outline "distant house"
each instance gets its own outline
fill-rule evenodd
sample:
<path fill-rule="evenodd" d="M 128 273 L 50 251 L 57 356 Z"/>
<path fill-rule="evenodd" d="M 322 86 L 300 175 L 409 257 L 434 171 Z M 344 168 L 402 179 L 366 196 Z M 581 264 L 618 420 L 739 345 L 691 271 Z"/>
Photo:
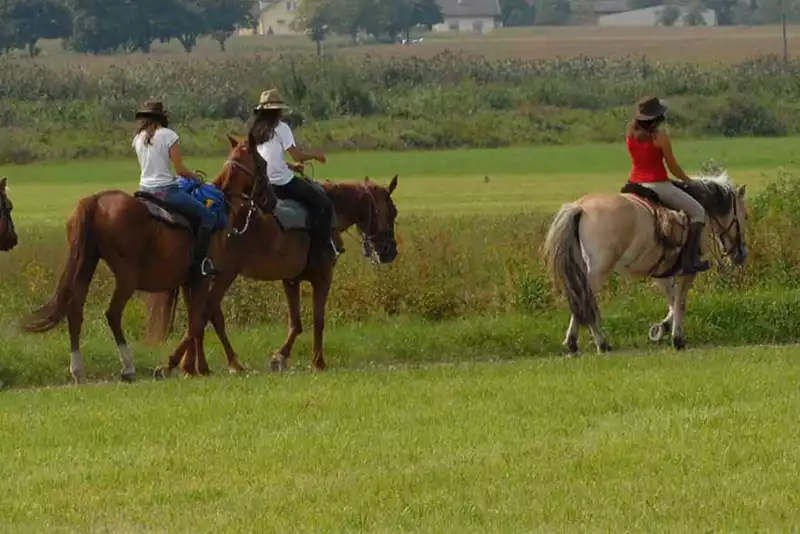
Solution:
<path fill-rule="evenodd" d="M 295 31 L 291 26 L 292 21 L 296 18 L 299 5 L 299 0 L 272 0 L 268 1 L 260 0 L 256 5 L 256 13 L 258 21 L 258 26 L 255 32 L 248 30 L 239 31 L 242 35 L 255 33 L 259 35 L 301 35 L 303 31 Z"/>
<path fill-rule="evenodd" d="M 434 31 L 446 32 L 484 34 L 502 26 L 500 21 L 501 11 L 498 0 L 437 0 L 443 15 L 443 22 L 433 27 Z"/>
<path fill-rule="evenodd" d="M 657 6 L 648 8 L 629 11 L 605 15 L 598 17 L 597 22 L 598 26 L 613 27 L 650 27 L 660 25 L 662 10 L 667 9 L 677 9 L 678 13 L 673 26 L 685 26 L 685 22 L 686 16 L 692 12 L 691 8 L 683 6 Z M 717 26 L 716 12 L 712 10 L 704 10 L 699 13 L 705 21 L 706 26 Z"/>

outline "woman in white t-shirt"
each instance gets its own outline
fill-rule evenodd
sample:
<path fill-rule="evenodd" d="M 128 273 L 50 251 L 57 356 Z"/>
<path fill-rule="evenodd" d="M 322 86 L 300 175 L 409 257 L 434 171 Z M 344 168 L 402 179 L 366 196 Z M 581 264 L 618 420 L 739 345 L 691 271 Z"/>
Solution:
<path fill-rule="evenodd" d="M 325 155 L 318 151 L 302 150 L 296 146 L 292 130 L 282 119 L 282 112 L 286 107 L 276 88 L 262 93 L 260 101 L 254 110 L 254 120 L 248 135 L 249 144 L 256 144 L 258 154 L 266 161 L 266 175 L 278 198 L 298 201 L 309 209 L 311 218 L 312 235 L 318 246 L 330 243 L 335 256 L 343 252 L 343 247 L 333 239 L 331 223 L 334 208 L 330 199 L 306 178 L 295 176 L 295 172 L 302 172 L 304 161 L 315 160 L 321 163 L 326 163 Z M 286 151 L 291 155 L 295 163 L 287 163 L 284 158 Z"/>
<path fill-rule="evenodd" d="M 210 241 L 216 222 L 216 216 L 198 200 L 178 187 L 176 176 L 171 171 L 170 162 L 174 166 L 176 173 L 182 177 L 198 179 L 197 174 L 186 168 L 183 163 L 178 143 L 179 139 L 178 134 L 169 128 L 168 114 L 161 101 L 147 101 L 142 109 L 135 113 L 139 123 L 132 142 L 132 147 L 136 152 L 141 169 L 140 190 L 150 194 L 170 205 L 175 207 L 175 210 L 199 221 L 199 225 L 190 277 L 194 280 L 217 273 L 207 253 Z"/>

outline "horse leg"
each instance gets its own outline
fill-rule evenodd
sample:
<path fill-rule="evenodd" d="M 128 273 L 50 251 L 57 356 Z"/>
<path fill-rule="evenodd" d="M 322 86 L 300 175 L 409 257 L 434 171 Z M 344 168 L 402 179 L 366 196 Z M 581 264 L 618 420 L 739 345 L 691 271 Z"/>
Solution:
<path fill-rule="evenodd" d="M 331 284 L 331 276 L 329 274 L 312 281 L 313 297 L 313 334 L 312 351 L 313 355 L 312 364 L 312 370 L 324 370 L 326 366 L 323 353 L 323 334 L 325 323 L 325 310 Z"/>
<path fill-rule="evenodd" d="M 574 315 L 571 315 L 569 324 L 563 345 L 567 348 L 569 356 L 580 356 L 580 351 L 578 347 L 578 343 L 579 325 Z"/>
<path fill-rule="evenodd" d="M 247 370 L 238 360 L 237 356 L 228 337 L 225 325 L 224 315 L 221 304 L 223 298 L 236 277 L 227 274 L 219 273 L 215 279 L 212 286 L 207 305 L 208 316 L 223 347 L 226 357 L 229 370 L 232 373 L 237 373 L 246 372 Z"/>
<path fill-rule="evenodd" d="M 76 384 L 83 384 L 86 380 L 83 359 L 80 349 L 80 335 L 84 318 L 83 311 L 88 293 L 90 280 L 85 281 L 79 280 L 73 290 L 72 297 L 67 313 L 67 320 L 71 347 L 70 368 L 70 372 Z"/>
<path fill-rule="evenodd" d="M 602 327 L 600 314 L 598 309 L 594 324 L 589 325 L 590 331 L 596 345 L 598 353 L 606 353 L 612 350 L 611 345 L 606 341 L 606 337 Z M 595 295 L 598 295 L 603 286 L 608 272 L 604 269 L 592 268 L 590 265 L 588 274 L 590 286 Z"/>
<path fill-rule="evenodd" d="M 204 352 L 204 339 L 205 327 L 208 322 L 208 314 L 206 313 L 210 288 L 210 282 L 204 280 L 202 284 L 192 290 L 189 297 L 189 309 L 188 332 L 193 341 L 187 356 L 182 362 L 181 367 L 185 374 L 189 375 L 204 374 L 210 374 Z M 193 345 L 194 350 L 190 350 Z"/>
<path fill-rule="evenodd" d="M 677 278 L 677 286 L 675 292 L 674 315 L 672 333 L 672 338 L 673 345 L 676 350 L 684 350 L 686 345 L 684 335 L 684 322 L 685 316 L 687 295 L 693 284 L 694 274 L 687 276 L 681 276 Z"/>
<path fill-rule="evenodd" d="M 133 295 L 135 288 L 133 284 L 128 283 L 120 277 L 117 277 L 116 284 L 111 300 L 105 314 L 108 323 L 118 347 L 119 357 L 122 364 L 121 380 L 125 382 L 131 382 L 136 380 L 136 372 L 131 351 L 126 341 L 122 327 L 122 320 L 125 306 L 129 300 Z"/>
<path fill-rule="evenodd" d="M 651 325 L 649 332 L 649 339 L 653 342 L 660 342 L 666 334 L 672 330 L 675 310 L 675 292 L 676 286 L 674 277 L 665 279 L 657 279 L 656 284 L 662 288 L 667 296 L 668 308 L 668 312 L 666 316 L 661 322 Z"/>
<path fill-rule="evenodd" d="M 300 280 L 284 280 L 283 285 L 288 307 L 288 334 L 284 343 L 280 349 L 273 354 L 270 363 L 270 369 L 275 372 L 280 372 L 284 370 L 286 366 L 286 362 L 289 358 L 294 344 L 298 335 L 302 333 L 302 323 L 300 309 Z"/>

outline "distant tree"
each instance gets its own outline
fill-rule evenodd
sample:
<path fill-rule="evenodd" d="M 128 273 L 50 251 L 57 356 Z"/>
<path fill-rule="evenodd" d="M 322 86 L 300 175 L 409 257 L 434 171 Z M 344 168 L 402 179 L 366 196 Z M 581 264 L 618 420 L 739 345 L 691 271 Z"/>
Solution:
<path fill-rule="evenodd" d="M 312 41 L 316 44 L 317 54 L 322 55 L 322 43 L 335 25 L 340 24 L 340 20 L 335 17 L 335 3 L 330 0 L 301 0 L 298 9 L 297 15 L 290 26 L 297 31 L 305 32 Z"/>
<path fill-rule="evenodd" d="M 6 50 L 14 48 L 27 50 L 31 57 L 37 55 L 39 51 L 37 44 L 40 39 L 55 39 L 68 37 L 71 33 L 71 16 L 63 4 L 57 0 L 5 0 L 0 7 L 0 28 L 2 47 Z"/>
<path fill-rule="evenodd" d="M 657 6 L 663 5 L 663 0 L 629 0 L 629 5 L 631 9 L 644 9 Z"/>
<path fill-rule="evenodd" d="M 703 15 L 703 8 L 700 6 L 695 6 L 687 12 L 683 19 L 684 25 L 689 26 L 706 26 L 706 21 Z"/>
<path fill-rule="evenodd" d="M 500 0 L 501 16 L 501 20 L 504 27 L 523 26 L 533 26 L 536 14 L 534 6 L 526 0 Z"/>
<path fill-rule="evenodd" d="M 571 18 L 572 12 L 570 0 L 541 0 L 537 3 L 535 19 L 535 24 L 539 26 L 555 26 L 568 24 Z"/>
<path fill-rule="evenodd" d="M 207 33 L 218 42 L 222 51 L 226 51 L 226 41 L 240 28 L 253 28 L 257 23 L 253 0 L 198 0 Z"/>
<path fill-rule="evenodd" d="M 674 26 L 674 25 L 680 17 L 681 13 L 679 7 L 670 5 L 665 7 L 659 11 L 657 18 L 657 24 L 664 26 Z"/>
<path fill-rule="evenodd" d="M 701 0 L 700 4 L 702 8 L 714 10 L 717 20 L 717 24 L 722 25 L 732 25 L 737 24 L 738 15 L 741 5 L 740 0 Z"/>

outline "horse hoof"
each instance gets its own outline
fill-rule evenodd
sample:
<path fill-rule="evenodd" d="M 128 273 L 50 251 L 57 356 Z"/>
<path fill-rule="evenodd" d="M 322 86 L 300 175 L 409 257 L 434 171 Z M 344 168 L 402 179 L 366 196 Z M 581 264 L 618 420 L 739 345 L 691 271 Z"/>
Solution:
<path fill-rule="evenodd" d="M 241 375 L 248 374 L 248 369 L 244 366 L 238 363 L 235 364 L 228 367 L 229 374 L 234 375 Z"/>
<path fill-rule="evenodd" d="M 170 375 L 170 370 L 164 367 L 159 367 L 153 370 L 153 380 L 162 380 L 167 379 Z"/>
<path fill-rule="evenodd" d="M 286 366 L 285 362 L 285 358 L 281 355 L 276 355 L 271 359 L 269 363 L 269 367 L 271 371 L 276 373 L 280 373 L 284 371 Z"/>
<path fill-rule="evenodd" d="M 658 323 L 651 326 L 648 334 L 650 341 L 655 343 L 659 342 L 663 339 L 666 334 L 666 326 L 662 323 Z"/>
<path fill-rule="evenodd" d="M 677 351 L 685 350 L 686 346 L 686 345 L 685 341 L 683 337 L 677 337 L 673 339 L 673 346 Z"/>
<path fill-rule="evenodd" d="M 602 354 L 611 352 L 612 350 L 612 346 L 606 342 L 602 342 L 598 347 L 598 353 Z"/>
<path fill-rule="evenodd" d="M 573 356 L 580 355 L 580 351 L 577 343 L 577 339 L 571 338 L 566 339 L 563 344 L 568 351 L 569 355 Z"/>
<path fill-rule="evenodd" d="M 565 356 L 566 359 L 575 359 L 579 358 L 583 355 L 581 351 L 580 350 L 576 350 L 573 352 L 568 352 Z"/>
<path fill-rule="evenodd" d="M 125 383 L 132 383 L 136 381 L 136 372 L 130 372 L 126 373 L 121 373 L 120 378 L 121 381 Z"/>

